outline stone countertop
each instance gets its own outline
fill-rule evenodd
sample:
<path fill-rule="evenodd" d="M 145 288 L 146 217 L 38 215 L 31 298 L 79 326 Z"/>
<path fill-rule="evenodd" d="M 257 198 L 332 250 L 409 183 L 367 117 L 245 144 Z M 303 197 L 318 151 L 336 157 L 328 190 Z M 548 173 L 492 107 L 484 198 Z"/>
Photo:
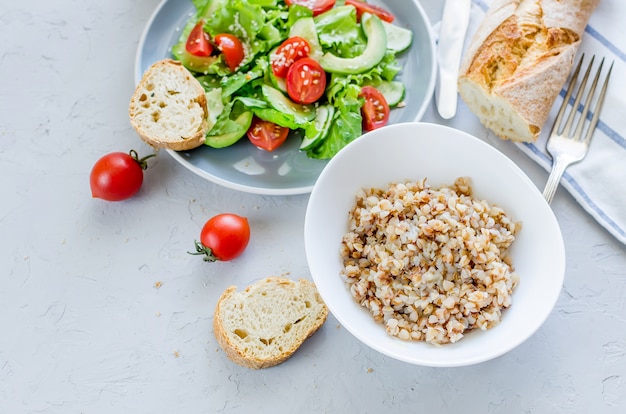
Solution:
<path fill-rule="evenodd" d="M 310 278 L 304 252 L 303 222 L 308 196 L 260 196 L 226 189 L 196 176 L 164 152 L 150 162 L 141 191 L 127 202 L 111 203 L 91 198 L 88 179 L 92 164 L 105 153 L 133 148 L 144 155 L 152 151 L 138 139 L 128 122 L 127 105 L 133 90 L 133 62 L 141 33 L 158 0 L 56 1 L 7 2 L 0 12 L 0 80 L 0 179 L 3 195 L 0 204 L 0 413 L 315 413 L 438 412 L 497 413 L 622 413 L 626 402 L 626 249 L 606 232 L 561 188 L 552 204 L 564 235 L 568 268 L 562 293 L 552 314 L 538 332 L 520 346 L 499 358 L 469 367 L 443 369 L 414 366 L 386 357 L 362 345 L 330 316 L 326 324 L 287 362 L 266 370 L 253 371 L 229 362 L 213 337 L 211 323 L 214 306 L 223 289 L 233 284 L 242 287 L 259 278 L 275 275 Z M 205 220 L 225 210 L 249 217 L 254 232 L 250 245 L 240 260 L 208 264 L 187 255 Z M 548 174 L 511 143 L 501 142 L 462 116 L 443 122 L 432 105 L 423 119 L 473 131 L 511 157 L 540 188 Z M 421 1 L 433 23 L 439 19 L 443 2 Z M 468 112 L 461 102 L 459 113 Z"/>

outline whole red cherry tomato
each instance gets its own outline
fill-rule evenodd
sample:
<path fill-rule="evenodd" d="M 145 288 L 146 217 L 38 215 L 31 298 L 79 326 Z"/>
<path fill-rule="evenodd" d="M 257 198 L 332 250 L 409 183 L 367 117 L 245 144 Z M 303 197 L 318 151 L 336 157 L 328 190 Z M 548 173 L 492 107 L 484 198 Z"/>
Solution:
<path fill-rule="evenodd" d="M 93 197 L 111 201 L 120 201 L 130 198 L 138 192 L 143 182 L 143 172 L 147 167 L 147 159 L 156 155 L 155 154 L 139 159 L 136 151 L 132 149 L 129 153 L 117 152 L 111 153 L 104 156 L 97 161 L 92 169 L 90 176 L 90 184 Z"/>
<path fill-rule="evenodd" d="M 205 261 L 213 262 L 217 260 L 224 261 L 232 260 L 241 255 L 247 246 L 250 238 L 250 228 L 247 218 L 230 213 L 224 213 L 215 216 L 208 220 L 204 225 L 201 231 L 200 242 L 196 241 L 195 244 L 196 252 L 189 252 L 190 254 L 203 255 Z"/>

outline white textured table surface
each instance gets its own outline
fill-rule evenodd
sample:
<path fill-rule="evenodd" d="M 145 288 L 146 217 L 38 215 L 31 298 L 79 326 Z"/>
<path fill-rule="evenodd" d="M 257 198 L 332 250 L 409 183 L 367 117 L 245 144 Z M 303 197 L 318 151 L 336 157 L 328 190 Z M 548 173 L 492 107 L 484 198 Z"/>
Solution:
<path fill-rule="evenodd" d="M 332 318 L 290 360 L 274 368 L 254 372 L 229 362 L 212 335 L 211 318 L 218 295 L 231 283 L 242 287 L 263 276 L 280 275 L 309 278 L 303 243 L 303 220 L 308 196 L 256 196 L 222 188 L 192 174 L 163 152 L 152 162 L 139 195 L 123 203 L 109 203 L 91 198 L 87 177 L 94 162 L 105 153 L 135 148 L 141 153 L 151 152 L 136 136 L 128 123 L 127 106 L 133 87 L 133 61 L 139 38 L 157 0 L 5 1 L 0 11 L 0 180 L 2 192 L 0 214 L 0 413 L 125 413 L 336 412 L 599 413 L 624 412 L 626 402 L 626 249 L 590 218 L 564 190 L 560 189 L 552 206 L 562 227 L 567 253 L 567 274 L 561 297 L 546 324 L 525 343 L 502 357 L 474 366 L 455 369 L 422 368 L 395 361 L 363 346 Z M 234 262 L 207 264 L 186 254 L 206 219 L 224 210 L 248 216 L 254 236 L 245 254 Z M 470 131 L 501 149 L 521 166 L 539 187 L 544 185 L 547 174 L 511 144 L 499 141 L 480 128 L 461 104 L 459 117 L 445 124 Z M 440 19 L 441 1 L 422 1 L 432 21 Z M 441 123 L 431 106 L 424 120 Z"/>

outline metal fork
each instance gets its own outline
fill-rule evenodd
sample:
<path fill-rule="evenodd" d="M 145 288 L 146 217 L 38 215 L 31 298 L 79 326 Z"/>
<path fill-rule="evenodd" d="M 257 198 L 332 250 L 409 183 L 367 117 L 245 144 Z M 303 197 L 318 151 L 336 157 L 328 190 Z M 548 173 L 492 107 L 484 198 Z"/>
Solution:
<path fill-rule="evenodd" d="M 546 147 L 553 160 L 552 168 L 543 193 L 544 198 L 550 204 L 565 170 L 570 165 L 580 161 L 586 156 L 593 133 L 597 125 L 607 88 L 613 65 L 613 62 L 607 74 L 596 102 L 592 117 L 583 137 L 583 129 L 590 112 L 590 105 L 595 92 L 604 62 L 603 58 L 596 73 L 592 84 L 589 90 L 582 110 L 574 130 L 573 123 L 581 100 L 596 56 L 592 57 L 578 90 L 570 113 L 564 125 L 560 125 L 571 96 L 575 87 L 584 58 L 583 54 L 572 76 L 564 99 L 552 128 Z"/>

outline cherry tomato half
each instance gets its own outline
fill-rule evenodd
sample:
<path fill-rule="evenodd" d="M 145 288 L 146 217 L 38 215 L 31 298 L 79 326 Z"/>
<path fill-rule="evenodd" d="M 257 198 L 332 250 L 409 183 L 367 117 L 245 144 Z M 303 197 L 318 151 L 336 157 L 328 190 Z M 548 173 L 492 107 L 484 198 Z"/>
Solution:
<path fill-rule="evenodd" d="M 316 102 L 324 93 L 326 85 L 326 73 L 318 62 L 310 58 L 303 58 L 294 62 L 290 67 L 287 74 L 286 83 L 287 92 L 291 99 L 300 104 L 310 104 Z"/>
<path fill-rule="evenodd" d="M 289 128 L 280 126 L 269 121 L 263 120 L 255 116 L 251 125 L 247 132 L 247 135 L 251 143 L 262 149 L 270 152 L 281 146 L 287 139 L 289 132 Z"/>
<path fill-rule="evenodd" d="M 236 37 L 230 34 L 218 34 L 214 39 L 217 47 L 224 55 L 226 63 L 231 71 L 235 71 L 244 59 L 244 48 L 242 42 Z"/>
<path fill-rule="evenodd" d="M 296 35 L 285 40 L 270 57 L 270 61 L 272 66 L 272 70 L 275 76 L 285 78 L 287 74 L 289 67 L 297 60 L 308 56 L 310 52 L 310 44 L 303 38 Z"/>
<path fill-rule="evenodd" d="M 393 22 L 395 18 L 393 14 L 386 10 L 381 7 L 375 5 L 369 4 L 364 1 L 358 0 L 345 0 L 345 5 L 351 5 L 355 7 L 357 12 L 357 17 L 359 21 L 363 13 L 368 13 L 373 14 L 377 16 L 382 20 L 389 22 Z"/>
<path fill-rule="evenodd" d="M 363 129 L 366 131 L 370 131 L 386 125 L 389 118 L 390 108 L 383 94 L 375 88 L 371 86 L 364 86 L 361 90 L 361 95 L 365 101 L 361 109 L 363 120 Z"/>
<path fill-rule="evenodd" d="M 207 57 L 211 55 L 213 48 L 210 42 L 209 34 L 204 31 L 204 21 L 200 20 L 193 28 L 190 33 L 187 40 L 185 47 L 186 51 L 191 54 L 195 56 L 202 57 Z"/>
<path fill-rule="evenodd" d="M 146 159 L 155 155 L 155 154 L 139 159 L 137 153 L 132 149 L 130 153 L 116 152 L 105 155 L 97 161 L 92 169 L 90 176 L 90 184 L 93 198 L 100 198 L 109 201 L 120 201 L 130 198 L 138 192 L 143 182 L 143 172 L 147 167 Z"/>
<path fill-rule="evenodd" d="M 224 261 L 232 260 L 241 255 L 249 243 L 250 235 L 250 228 L 247 218 L 230 213 L 223 213 L 210 218 L 204 225 L 201 231 L 200 238 L 200 242 L 195 242 L 196 252 L 188 252 L 191 254 L 204 255 L 204 261 L 213 262 L 217 260 Z"/>
<path fill-rule="evenodd" d="M 335 5 L 336 1 L 334 0 L 285 0 L 286 4 L 289 6 L 296 4 L 306 7 L 312 10 L 314 16 L 318 15 L 331 9 Z"/>

